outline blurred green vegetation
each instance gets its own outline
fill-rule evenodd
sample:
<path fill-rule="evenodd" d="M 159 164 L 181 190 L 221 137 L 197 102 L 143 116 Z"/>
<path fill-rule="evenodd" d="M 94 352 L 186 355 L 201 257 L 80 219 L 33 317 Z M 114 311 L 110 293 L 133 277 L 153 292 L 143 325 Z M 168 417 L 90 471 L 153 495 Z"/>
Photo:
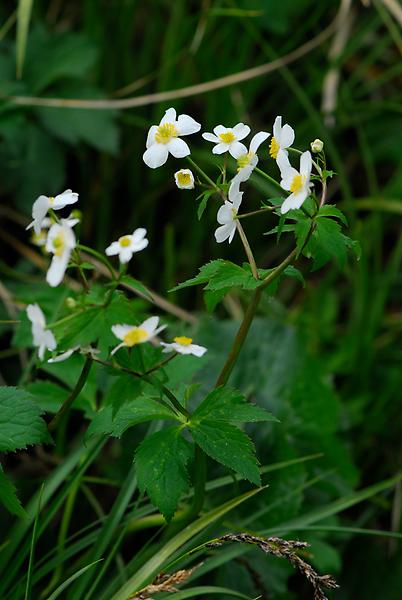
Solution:
<path fill-rule="evenodd" d="M 268 478 L 269 488 L 255 501 L 252 520 L 249 507 L 239 512 L 237 525 L 268 531 L 350 494 L 357 487 L 369 486 L 397 474 L 401 469 L 402 251 L 401 221 L 402 209 L 402 21 L 389 2 L 230 0 L 191 2 L 187 0 L 81 0 L 34 2 L 21 78 L 16 78 L 16 3 L 5 0 L 0 5 L 0 174 L 2 255 L 0 273 L 6 291 L 19 304 L 41 300 L 51 308 L 62 296 L 47 295 L 25 250 L 28 239 L 21 226 L 38 194 L 56 195 L 66 187 L 79 191 L 83 241 L 102 251 L 117 236 L 138 226 L 147 228 L 151 247 L 132 268 L 132 274 L 189 311 L 204 313 L 201 294 L 192 289 L 168 294 L 167 289 L 195 274 L 199 266 L 213 257 L 243 259 L 240 243 L 219 247 L 212 239 L 217 210 L 210 204 L 201 223 L 197 219 L 195 193 L 177 191 L 172 174 L 185 163 L 170 158 L 166 166 L 151 172 L 142 161 L 147 129 L 171 106 L 196 118 L 208 132 L 217 124 L 249 123 L 253 131 L 270 130 L 277 113 L 295 128 L 298 148 L 306 148 L 316 136 L 324 140 L 329 168 L 338 173 L 329 186 L 329 200 L 344 210 L 350 224 L 348 234 L 362 245 L 362 259 L 341 269 L 334 264 L 308 276 L 306 288 L 292 280 L 281 286 L 277 298 L 266 298 L 232 381 L 279 417 L 283 426 L 273 427 L 268 440 L 262 434 L 258 444 L 263 465 L 319 452 L 325 455 L 319 466 L 314 461 L 295 465 Z M 335 598 L 370 598 L 399 599 L 402 586 L 402 556 L 399 541 L 344 532 L 342 527 L 400 531 L 401 502 L 398 488 L 347 511 L 341 518 L 330 512 L 325 522 L 327 530 L 299 530 L 297 535 L 314 543 L 316 567 L 335 573 L 342 586 Z M 287 566 L 253 553 L 241 562 L 228 562 L 205 578 L 243 592 L 278 599 L 310 597 L 297 578 Z M 112 101 L 188 87 L 264 64 L 296 51 L 288 65 L 277 64 L 268 74 L 162 103 L 146 100 L 137 107 L 119 110 Z M 220 309 L 220 324 L 202 315 L 199 335 L 216 361 L 206 367 L 204 382 L 215 375 L 222 351 L 229 343 L 246 297 L 235 296 Z M 286 238 L 278 245 L 261 234 L 277 224 L 269 218 L 250 223 L 247 230 L 262 267 L 269 268 L 288 250 Z M 109 100 L 111 109 L 45 107 L 34 101 L 18 104 L 18 97 Z M 126 448 L 106 453 L 104 473 L 123 481 L 131 459 Z M 194 156 L 215 175 L 219 174 L 209 147 L 194 136 L 190 141 Z M 257 195 L 273 191 L 255 175 L 247 193 L 248 205 L 257 207 Z M 15 358 L 3 352 L 4 381 L 14 385 L 16 378 Z M 274 172 L 266 146 L 263 166 Z M 107 511 L 113 493 L 100 499 Z M 313 48 L 305 53 L 297 51 L 312 41 Z M 138 437 L 130 432 L 126 441 L 135 444 Z M 31 478 L 22 488 L 36 489 Z M 10 341 L 11 329 L 5 331 L 4 342 Z M 6 305 L 0 318 L 10 318 Z M 113 452 L 121 459 L 116 468 Z"/>

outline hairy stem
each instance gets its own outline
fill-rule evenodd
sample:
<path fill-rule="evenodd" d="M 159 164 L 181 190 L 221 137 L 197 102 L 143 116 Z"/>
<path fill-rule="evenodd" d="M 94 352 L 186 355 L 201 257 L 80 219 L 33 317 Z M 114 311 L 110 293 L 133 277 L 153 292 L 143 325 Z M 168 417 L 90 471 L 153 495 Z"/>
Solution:
<path fill-rule="evenodd" d="M 68 410 L 75 400 L 81 391 L 87 381 L 93 360 L 91 356 L 87 356 L 86 360 L 79 378 L 74 389 L 72 391 L 48 425 L 49 431 L 53 431 L 57 426 L 64 415 Z"/>

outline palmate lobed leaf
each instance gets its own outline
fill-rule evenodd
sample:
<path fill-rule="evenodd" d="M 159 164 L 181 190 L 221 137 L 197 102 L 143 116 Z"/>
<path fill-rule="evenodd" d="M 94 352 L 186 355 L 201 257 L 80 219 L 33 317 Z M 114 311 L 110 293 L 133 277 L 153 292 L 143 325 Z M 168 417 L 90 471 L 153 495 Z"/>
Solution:
<path fill-rule="evenodd" d="M 259 282 L 254 279 L 250 271 L 243 268 L 229 261 L 219 259 L 210 262 L 200 268 L 197 276 L 178 285 L 170 291 L 174 291 L 200 284 L 206 284 L 204 290 L 217 291 L 227 288 L 238 287 L 251 290 L 258 286 Z"/>
<path fill-rule="evenodd" d="M 168 521 L 174 514 L 181 496 L 189 487 L 189 478 L 186 465 L 193 455 L 193 446 L 181 434 L 181 427 L 172 427 L 150 435 L 139 445 L 135 457 L 139 486 L 141 490 L 147 492 L 153 504 L 157 506 Z"/>
<path fill-rule="evenodd" d="M 101 434 L 108 434 L 114 437 L 121 437 L 124 432 L 129 428 L 137 424 L 148 421 L 160 419 L 178 420 L 174 412 L 148 396 L 142 395 L 126 403 L 122 406 L 113 415 L 113 406 L 107 406 L 98 412 L 89 426 L 87 433 L 88 437 Z"/>
<path fill-rule="evenodd" d="M 191 423 L 194 424 L 203 420 L 208 419 L 217 421 L 238 422 L 278 421 L 275 417 L 265 409 L 246 401 L 245 397 L 237 390 L 227 387 L 221 386 L 212 391 L 204 400 L 191 417 Z"/>
<path fill-rule="evenodd" d="M 0 451 L 13 451 L 19 449 L 24 449 L 29 445 L 43 443 L 53 443 L 48 431 L 45 422 L 40 416 L 43 411 L 39 407 L 34 400 L 31 394 L 22 389 L 6 386 L 0 388 Z"/>

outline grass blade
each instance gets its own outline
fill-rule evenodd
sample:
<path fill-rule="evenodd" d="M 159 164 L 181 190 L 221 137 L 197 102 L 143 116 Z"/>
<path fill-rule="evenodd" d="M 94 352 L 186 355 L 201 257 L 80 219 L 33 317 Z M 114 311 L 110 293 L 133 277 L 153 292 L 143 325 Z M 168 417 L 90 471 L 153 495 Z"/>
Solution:
<path fill-rule="evenodd" d="M 98 560 L 93 562 L 87 565 L 75 573 L 62 583 L 46 600 L 56 600 L 60 595 L 71 583 L 77 579 L 93 566 L 103 559 Z"/>
<path fill-rule="evenodd" d="M 25 58 L 26 48 L 29 26 L 33 4 L 33 0 L 19 0 L 17 15 L 17 28 L 16 51 L 16 75 L 19 80 L 22 76 L 23 66 Z"/>

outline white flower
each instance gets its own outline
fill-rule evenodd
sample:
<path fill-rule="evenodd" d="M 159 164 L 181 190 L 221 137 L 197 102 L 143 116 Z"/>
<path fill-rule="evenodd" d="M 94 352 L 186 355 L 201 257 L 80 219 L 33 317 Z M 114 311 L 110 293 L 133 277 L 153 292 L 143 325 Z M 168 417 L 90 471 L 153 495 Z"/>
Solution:
<path fill-rule="evenodd" d="M 27 306 L 27 315 L 32 324 L 32 334 L 34 346 L 39 348 L 38 354 L 40 359 L 43 360 L 45 349 L 52 350 L 56 349 L 56 341 L 54 335 L 50 330 L 46 329 L 46 323 L 44 315 L 38 304 L 34 303 Z"/>
<path fill-rule="evenodd" d="M 54 255 L 50 266 L 47 272 L 46 279 L 51 287 L 56 287 L 63 279 L 70 257 L 72 251 L 76 244 L 76 239 L 72 227 L 78 220 L 76 219 L 70 220 L 61 219 L 60 223 L 56 223 L 52 225 L 49 231 L 46 243 L 46 250 Z"/>
<path fill-rule="evenodd" d="M 167 343 L 161 342 L 161 344 L 164 348 L 163 353 L 171 352 L 174 351 L 178 353 L 187 355 L 191 354 L 195 356 L 200 357 L 204 355 L 207 350 L 207 348 L 192 343 L 193 339 L 185 336 L 179 336 L 174 338 L 172 343 Z"/>
<path fill-rule="evenodd" d="M 282 116 L 277 116 L 274 123 L 273 128 L 273 135 L 270 142 L 269 153 L 271 157 L 277 160 L 279 156 L 283 155 L 288 156 L 287 148 L 288 148 L 293 144 L 295 137 L 294 131 L 290 125 L 286 124 L 282 127 Z"/>
<path fill-rule="evenodd" d="M 311 149 L 313 153 L 319 153 L 323 150 L 324 144 L 325 143 L 321 140 L 317 138 L 311 144 Z"/>
<path fill-rule="evenodd" d="M 239 171 L 244 168 L 248 166 L 252 167 L 250 174 L 255 167 L 258 163 L 258 158 L 257 153 L 258 149 L 263 142 L 271 135 L 266 132 L 259 132 L 253 136 L 252 140 L 251 140 L 248 152 L 239 156 L 237 159 L 238 169 Z"/>
<path fill-rule="evenodd" d="M 76 203 L 78 200 L 78 193 L 74 193 L 70 188 L 55 197 L 49 197 L 42 195 L 37 198 L 32 207 L 32 215 L 33 221 L 25 229 L 29 229 L 33 226 L 36 236 L 40 234 L 41 229 L 44 225 L 44 221 L 49 208 L 56 210 L 61 209 L 68 205 Z"/>
<path fill-rule="evenodd" d="M 217 220 L 220 225 L 222 225 L 215 230 L 215 238 L 218 243 L 221 243 L 228 239 L 230 244 L 236 231 L 236 222 L 238 210 L 242 200 L 243 192 L 240 191 L 240 184 L 248 179 L 253 169 L 250 164 L 239 171 L 231 182 L 229 189 L 228 198 L 219 209 L 217 215 Z"/>
<path fill-rule="evenodd" d="M 76 346 L 52 358 L 47 361 L 49 363 L 56 363 L 61 362 L 68 359 L 73 353 L 79 349 L 79 346 Z"/>
<path fill-rule="evenodd" d="M 122 324 L 112 326 L 112 331 L 115 336 L 123 342 L 115 347 L 112 352 L 112 356 L 118 350 L 123 347 L 131 347 L 138 344 L 144 343 L 150 340 L 167 326 L 162 326 L 158 327 L 159 317 L 153 317 L 149 318 L 138 326 Z"/>
<path fill-rule="evenodd" d="M 146 248 L 149 242 L 146 237 L 147 230 L 144 228 L 138 228 L 130 235 L 121 236 L 118 241 L 113 242 L 105 251 L 106 255 L 109 256 L 119 255 L 119 259 L 122 264 L 124 264 L 130 261 L 133 254 Z"/>
<path fill-rule="evenodd" d="M 178 136 L 189 135 L 198 132 L 202 126 L 191 117 L 185 114 L 179 115 L 176 120 L 176 111 L 173 107 L 166 111 L 158 127 L 154 124 L 149 130 L 146 143 L 146 150 L 142 157 L 147 166 L 154 168 L 162 166 L 167 160 L 169 152 L 176 158 L 182 158 L 190 154 L 190 150 L 186 142 Z"/>
<path fill-rule="evenodd" d="M 288 157 L 284 155 L 278 156 L 278 165 L 280 169 L 282 179 L 280 183 L 281 187 L 291 192 L 291 193 L 284 202 L 281 207 L 281 213 L 284 214 L 290 210 L 300 208 L 310 193 L 310 188 L 314 184 L 310 183 L 310 178 L 312 166 L 312 158 L 310 152 L 306 151 L 300 156 L 300 171 L 298 171 L 290 165 Z"/>
<path fill-rule="evenodd" d="M 247 154 L 247 147 L 239 141 L 243 139 L 249 135 L 250 131 L 250 127 L 241 123 L 239 123 L 232 128 L 228 128 L 221 125 L 216 126 L 213 131 L 215 133 L 203 133 L 202 136 L 205 140 L 212 142 L 216 144 L 211 151 L 215 154 L 222 154 L 228 151 L 232 157 L 236 159 L 245 154 Z"/>
<path fill-rule="evenodd" d="M 176 184 L 179 189 L 194 189 L 194 177 L 192 172 L 188 169 L 181 169 L 174 174 Z"/>

